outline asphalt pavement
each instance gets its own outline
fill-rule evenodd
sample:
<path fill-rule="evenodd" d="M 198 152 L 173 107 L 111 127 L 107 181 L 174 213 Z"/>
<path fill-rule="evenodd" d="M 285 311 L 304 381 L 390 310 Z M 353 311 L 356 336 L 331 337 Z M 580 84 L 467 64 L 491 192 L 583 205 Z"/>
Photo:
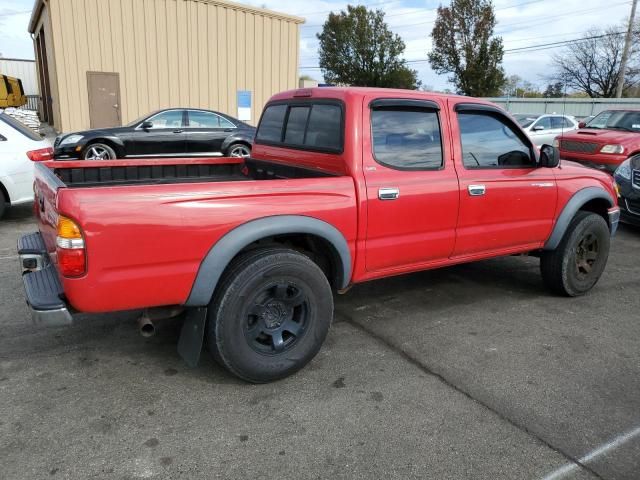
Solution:
<path fill-rule="evenodd" d="M 0 223 L 0 478 L 12 479 L 184 479 L 375 479 L 576 479 L 636 480 L 640 478 L 640 230 L 623 226 L 613 243 L 609 264 L 601 281 L 589 295 L 575 299 L 555 297 L 543 288 L 536 258 L 510 257 L 361 284 L 336 299 L 336 317 L 326 344 L 313 362 L 293 377 L 267 385 L 249 385 L 229 375 L 206 355 L 198 369 L 187 368 L 176 353 L 180 319 L 162 321 L 154 338 L 143 338 L 137 333 L 136 312 L 80 317 L 72 327 L 42 329 L 32 324 L 24 299 L 14 246 L 19 235 L 35 230 L 29 207 L 15 208 Z"/>

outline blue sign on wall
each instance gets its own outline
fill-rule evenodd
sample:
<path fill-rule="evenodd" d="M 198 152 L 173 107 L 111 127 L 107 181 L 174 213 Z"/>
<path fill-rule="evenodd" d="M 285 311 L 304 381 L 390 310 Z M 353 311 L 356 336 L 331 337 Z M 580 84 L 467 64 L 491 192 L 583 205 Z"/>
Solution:
<path fill-rule="evenodd" d="M 243 91 L 239 90 L 237 93 L 237 97 L 238 119 L 242 121 L 251 121 L 251 91 Z"/>

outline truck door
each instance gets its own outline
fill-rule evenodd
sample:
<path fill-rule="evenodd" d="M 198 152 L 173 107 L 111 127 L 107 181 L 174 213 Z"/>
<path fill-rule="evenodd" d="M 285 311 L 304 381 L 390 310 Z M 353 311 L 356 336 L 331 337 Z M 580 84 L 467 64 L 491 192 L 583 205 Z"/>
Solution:
<path fill-rule="evenodd" d="M 553 169 L 538 167 L 536 163 L 536 151 L 531 141 L 511 119 L 496 107 L 481 104 L 459 103 L 450 100 L 452 126 L 457 127 L 453 144 L 455 163 L 460 183 L 460 204 L 454 257 L 466 257 L 481 256 L 487 253 L 506 253 L 541 247 L 550 234 L 553 224 L 557 198 L 556 177 Z"/>
<path fill-rule="evenodd" d="M 451 155 L 446 104 L 440 100 L 424 100 L 422 95 L 416 98 L 387 99 L 365 98 L 363 108 L 363 166 L 367 195 L 366 267 L 369 272 L 404 271 L 447 259 L 453 251 L 459 199 L 458 182 Z"/>

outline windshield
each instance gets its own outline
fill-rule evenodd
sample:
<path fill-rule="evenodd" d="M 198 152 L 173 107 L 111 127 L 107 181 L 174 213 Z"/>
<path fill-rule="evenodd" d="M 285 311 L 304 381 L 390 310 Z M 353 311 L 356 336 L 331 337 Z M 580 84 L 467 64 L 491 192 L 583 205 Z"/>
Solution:
<path fill-rule="evenodd" d="M 526 114 L 518 114 L 514 115 L 515 119 L 522 128 L 526 128 L 530 126 L 530 125 L 539 117 Z"/>
<path fill-rule="evenodd" d="M 622 111 L 611 110 L 607 111 L 603 111 L 586 124 L 586 128 L 605 129 L 616 129 L 634 132 L 640 132 L 640 111 Z"/>

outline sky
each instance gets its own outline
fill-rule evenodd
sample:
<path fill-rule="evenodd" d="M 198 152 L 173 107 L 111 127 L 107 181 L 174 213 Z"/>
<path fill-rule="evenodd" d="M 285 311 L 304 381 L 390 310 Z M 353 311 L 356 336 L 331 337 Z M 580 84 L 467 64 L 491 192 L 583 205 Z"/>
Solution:
<path fill-rule="evenodd" d="M 605 27 L 611 25 L 622 25 L 628 20 L 631 4 L 630 0 L 494 0 L 497 22 L 495 33 L 503 38 L 505 50 L 527 47 L 578 38 L 593 27 Z M 447 75 L 439 75 L 431 70 L 426 59 L 431 46 L 430 34 L 435 20 L 437 7 L 442 4 L 448 5 L 450 0 L 368 0 L 357 3 L 386 12 L 386 20 L 391 30 L 402 37 L 406 45 L 404 56 L 418 75 L 423 84 L 437 90 L 452 88 L 447 79 Z M 357 2 L 316 0 L 235 0 L 239 3 L 245 3 L 303 17 L 307 22 L 300 27 L 300 74 L 306 74 L 319 81 L 324 80 L 318 66 L 318 42 L 315 36 L 321 29 L 323 23 L 330 11 L 337 12 Z M 27 28 L 34 0 L 0 0 L 0 52 L 4 57 L 23 58 L 34 58 L 33 47 Z M 543 89 L 552 70 L 550 58 L 560 48 L 549 48 L 536 51 L 506 51 L 503 63 L 507 75 L 517 75 Z"/>

